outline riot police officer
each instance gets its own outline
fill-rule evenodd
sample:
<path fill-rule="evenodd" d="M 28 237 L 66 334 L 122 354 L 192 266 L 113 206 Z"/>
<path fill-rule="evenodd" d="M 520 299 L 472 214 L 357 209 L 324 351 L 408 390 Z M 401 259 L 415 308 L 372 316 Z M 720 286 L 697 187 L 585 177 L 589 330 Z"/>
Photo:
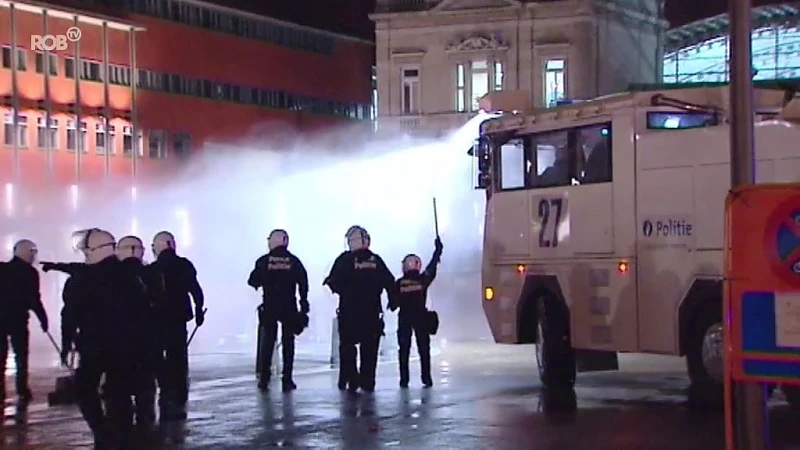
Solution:
<path fill-rule="evenodd" d="M 409 383 L 409 360 L 412 334 L 416 336 L 416 341 L 420 359 L 422 384 L 429 389 L 433 384 L 431 373 L 430 348 L 430 325 L 427 320 L 427 290 L 435 278 L 437 267 L 441 257 L 443 245 L 438 236 L 435 242 L 435 250 L 431 259 L 423 272 L 422 267 L 422 262 L 418 255 L 412 254 L 407 255 L 402 262 L 403 276 L 397 280 L 396 286 L 397 290 L 395 301 L 388 306 L 393 312 L 399 308 L 399 316 L 397 336 L 398 340 L 399 354 L 400 388 L 407 388 Z"/>
<path fill-rule="evenodd" d="M 72 276 L 73 284 L 71 294 L 62 311 L 62 335 L 65 345 L 62 349 L 62 362 L 66 360 L 74 342 L 80 356 L 76 376 L 78 403 L 83 416 L 94 435 L 96 446 L 116 445 L 123 446 L 130 442 L 133 423 L 133 406 L 131 400 L 135 383 L 136 364 L 142 356 L 141 337 L 149 331 L 146 327 L 146 289 L 141 279 L 126 270 L 116 256 L 116 241 L 111 233 L 96 228 L 78 232 L 77 249 L 84 254 L 87 266 Z M 99 393 L 100 381 L 105 374 L 105 415 Z"/>
<path fill-rule="evenodd" d="M 145 248 L 143 242 L 137 236 L 125 236 L 119 240 L 117 247 L 117 255 L 126 270 L 143 281 L 147 290 L 146 316 L 145 321 L 149 328 L 149 332 L 140 336 L 143 354 L 139 362 L 134 393 L 136 425 L 143 431 L 150 431 L 155 421 L 156 374 L 160 360 L 160 324 L 155 313 L 155 308 L 163 303 L 163 284 L 161 278 L 144 264 L 144 254 Z"/>
<path fill-rule="evenodd" d="M 301 331 L 310 309 L 308 298 L 308 278 L 306 270 L 300 260 L 288 250 L 289 236 L 285 230 L 277 229 L 271 232 L 268 238 L 269 252 L 258 259 L 248 278 L 248 284 L 255 289 L 262 288 L 263 306 L 260 310 L 260 325 L 266 334 L 261 349 L 260 374 L 258 388 L 265 391 L 270 381 L 272 356 L 277 338 L 277 325 L 281 323 L 281 336 L 283 363 L 282 390 L 288 392 L 297 388 L 292 378 L 295 344 L 295 333 Z M 299 294 L 300 313 L 298 314 L 296 293 Z"/>
<path fill-rule="evenodd" d="M 198 281 L 196 268 L 189 259 L 179 256 L 176 251 L 176 240 L 170 232 L 162 231 L 153 236 L 152 251 L 156 259 L 150 266 L 164 281 L 164 304 L 156 311 L 162 321 L 162 339 L 164 355 L 159 376 L 161 418 L 169 420 L 182 420 L 186 418 L 186 406 L 188 399 L 188 374 L 187 323 L 194 318 L 198 327 L 202 326 L 205 319 L 203 291 Z M 194 315 L 189 296 L 194 300 Z"/>
<path fill-rule="evenodd" d="M 370 239 L 366 230 L 359 226 L 352 226 L 345 235 L 349 250 L 338 257 L 326 281 L 331 290 L 339 296 L 338 316 L 340 341 L 340 362 L 348 390 L 355 392 L 359 387 L 367 392 L 374 392 L 379 344 L 384 325 L 382 317 L 381 293 L 385 290 L 391 302 L 394 296 L 394 277 L 380 256 L 369 250 Z M 356 366 L 356 344 L 360 351 L 360 373 Z"/>
<path fill-rule="evenodd" d="M 48 318 L 41 300 L 39 273 L 33 266 L 39 251 L 31 240 L 23 239 L 14 244 L 12 259 L 0 266 L 0 283 L 0 405 L 5 399 L 5 372 L 9 339 L 14 350 L 16 367 L 16 389 L 20 406 L 28 405 L 32 397 L 28 382 L 29 328 L 29 311 L 34 311 L 44 332 L 48 332 Z"/>

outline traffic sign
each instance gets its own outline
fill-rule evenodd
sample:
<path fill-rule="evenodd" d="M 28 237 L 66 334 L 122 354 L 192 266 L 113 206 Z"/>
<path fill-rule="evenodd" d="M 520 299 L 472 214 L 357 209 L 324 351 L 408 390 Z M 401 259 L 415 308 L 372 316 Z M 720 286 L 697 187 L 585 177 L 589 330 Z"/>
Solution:
<path fill-rule="evenodd" d="M 726 200 L 725 300 L 725 315 L 726 367 L 734 381 L 765 382 L 800 385 L 800 184 L 773 184 L 749 186 L 733 190 Z"/>

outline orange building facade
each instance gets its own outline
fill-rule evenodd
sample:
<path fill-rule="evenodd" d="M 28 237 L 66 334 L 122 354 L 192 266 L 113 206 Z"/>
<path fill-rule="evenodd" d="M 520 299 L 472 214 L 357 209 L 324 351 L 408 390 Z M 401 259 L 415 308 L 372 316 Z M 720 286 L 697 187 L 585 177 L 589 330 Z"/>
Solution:
<path fill-rule="evenodd" d="M 0 71 L 0 114 L 4 121 L 0 133 L 0 180 L 11 183 L 45 180 L 59 186 L 97 181 L 113 175 L 140 177 L 150 174 L 167 173 L 204 145 L 214 142 L 229 143 L 274 129 L 312 130 L 371 119 L 373 43 L 192 0 L 119 0 L 114 2 L 92 1 L 61 1 L 57 5 L 28 1 L 0 1 L 0 44 L 2 48 Z M 104 4 L 114 4 L 115 10 L 104 9 Z M 51 34 L 55 39 L 38 39 Z"/>

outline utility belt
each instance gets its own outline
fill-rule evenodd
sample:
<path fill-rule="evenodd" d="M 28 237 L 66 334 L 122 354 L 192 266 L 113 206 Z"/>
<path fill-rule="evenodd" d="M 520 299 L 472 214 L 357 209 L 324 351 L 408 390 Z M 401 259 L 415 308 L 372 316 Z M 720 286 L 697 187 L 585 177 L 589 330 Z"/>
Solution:
<path fill-rule="evenodd" d="M 340 336 L 343 333 L 368 333 L 371 325 L 373 331 L 379 336 L 385 336 L 385 324 L 382 311 L 375 315 L 362 313 L 356 313 L 351 311 L 344 314 L 337 308 L 337 319 Z"/>

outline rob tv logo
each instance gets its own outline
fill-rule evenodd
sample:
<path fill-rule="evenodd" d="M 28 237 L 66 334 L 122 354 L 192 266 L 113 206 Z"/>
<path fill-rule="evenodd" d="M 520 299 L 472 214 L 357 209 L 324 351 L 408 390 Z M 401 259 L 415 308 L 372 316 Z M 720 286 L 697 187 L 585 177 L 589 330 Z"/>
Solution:
<path fill-rule="evenodd" d="M 71 27 L 67 29 L 66 34 L 52 35 L 53 34 L 41 35 L 31 35 L 31 50 L 38 51 L 66 50 L 69 42 L 76 42 L 80 40 L 81 36 L 81 30 L 77 27 Z"/>

